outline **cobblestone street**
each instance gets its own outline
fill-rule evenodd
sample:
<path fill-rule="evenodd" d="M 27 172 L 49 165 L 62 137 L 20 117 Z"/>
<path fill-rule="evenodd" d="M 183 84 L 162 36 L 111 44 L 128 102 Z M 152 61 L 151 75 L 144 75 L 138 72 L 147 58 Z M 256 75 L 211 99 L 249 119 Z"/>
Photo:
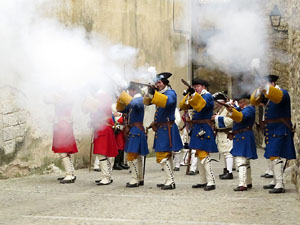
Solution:
<path fill-rule="evenodd" d="M 11 224 L 39 224 L 48 225 L 53 224 L 57 225 L 64 224 L 300 224 L 300 202 L 297 198 L 295 186 L 288 181 L 286 185 L 286 194 L 271 195 L 261 187 L 271 180 L 259 177 L 267 169 L 262 156 L 263 151 L 259 149 L 259 159 L 252 162 L 253 188 L 245 192 L 235 192 L 231 190 L 238 185 L 238 177 L 235 171 L 233 180 L 220 180 L 217 175 L 222 172 L 223 160 L 218 163 L 214 163 L 214 171 L 217 178 L 217 190 L 206 192 L 201 189 L 191 189 L 192 184 L 198 183 L 199 176 L 185 176 L 186 167 L 181 167 L 180 172 L 175 172 L 176 190 L 164 191 L 156 188 L 156 184 L 163 181 L 163 173 L 153 157 L 147 159 L 145 186 L 131 189 L 125 188 L 125 184 L 130 178 L 129 172 L 125 170 L 112 172 L 114 181 L 110 186 L 97 186 L 92 182 L 100 177 L 98 172 L 90 172 L 86 169 L 77 170 L 77 180 L 75 184 L 59 184 L 56 180 L 57 174 L 44 175 L 10 179 L 0 181 L 0 224 L 6 225 Z M 213 156 L 218 160 L 218 154 Z"/>

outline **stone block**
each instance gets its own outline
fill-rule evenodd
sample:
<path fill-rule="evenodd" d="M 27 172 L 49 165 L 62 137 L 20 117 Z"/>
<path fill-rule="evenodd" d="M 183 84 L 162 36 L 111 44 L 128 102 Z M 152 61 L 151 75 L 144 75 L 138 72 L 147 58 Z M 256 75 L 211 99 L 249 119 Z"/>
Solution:
<path fill-rule="evenodd" d="M 14 152 L 15 150 L 16 142 L 13 140 L 9 141 L 6 141 L 4 144 L 4 150 L 5 154 L 9 154 Z"/>
<path fill-rule="evenodd" d="M 2 118 L 3 122 L 3 127 L 6 128 L 4 127 L 14 126 L 18 124 L 18 113 L 12 113 L 8 114 L 4 114 Z"/>
<path fill-rule="evenodd" d="M 15 129 L 12 127 L 5 127 L 7 128 L 3 128 L 3 138 L 4 142 L 14 139 L 15 135 L 14 136 Z"/>

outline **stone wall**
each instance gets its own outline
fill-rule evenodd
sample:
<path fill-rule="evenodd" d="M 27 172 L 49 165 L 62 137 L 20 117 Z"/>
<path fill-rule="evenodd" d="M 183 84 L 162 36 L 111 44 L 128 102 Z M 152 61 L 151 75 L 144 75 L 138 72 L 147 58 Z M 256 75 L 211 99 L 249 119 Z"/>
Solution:
<path fill-rule="evenodd" d="M 177 30 L 173 30 L 173 1 L 158 1 L 146 0 L 142 1 L 136 0 L 128 1 L 96 0 L 98 1 L 80 0 L 62 0 L 59 8 L 49 14 L 58 17 L 61 22 L 67 25 L 83 26 L 89 32 L 97 32 L 106 37 L 116 44 L 120 43 L 134 47 L 139 50 L 137 61 L 137 66 L 143 66 L 147 63 L 151 66 L 155 66 L 158 72 L 169 71 L 174 74 L 171 78 L 171 85 L 178 93 L 178 98 L 180 101 L 184 87 L 178 78 L 182 78 L 188 80 L 188 62 L 189 36 L 185 34 L 180 26 L 175 25 Z M 0 117 L 0 177 L 7 177 L 20 176 L 38 172 L 43 172 L 49 164 L 53 163 L 60 166 L 60 161 L 57 155 L 52 153 L 51 148 L 51 134 L 43 137 L 37 133 L 32 124 L 37 121 L 30 121 L 30 115 L 15 104 L 14 94 L 19 94 L 18 90 L 2 87 L 0 87 L 1 94 Z M 87 167 L 90 145 L 90 137 L 79 137 L 75 134 L 79 152 L 74 156 L 75 168 Z M 186 65 L 182 66 L 178 66 L 177 54 L 174 54 L 180 50 L 184 52 Z M 149 107 L 147 110 L 148 117 L 146 121 L 151 121 L 153 117 L 153 108 Z M 180 10 L 180 6 L 177 1 L 174 5 L 175 19 Z M 153 136 L 150 131 L 149 143 L 149 147 L 152 148 Z"/>
<path fill-rule="evenodd" d="M 296 151 L 298 155 L 297 160 L 292 163 L 293 167 L 292 174 L 292 179 L 295 184 L 297 188 L 298 193 L 300 193 L 300 157 L 299 159 L 300 151 L 300 91 L 300 57 L 299 59 L 300 51 L 300 2 L 297 0 L 290 0 L 286 2 L 288 11 L 287 18 L 289 22 L 289 29 L 288 50 L 290 54 L 289 73 L 289 89 L 291 98 L 292 106 L 292 120 L 295 125 L 296 123 L 296 130 L 294 138 Z"/>

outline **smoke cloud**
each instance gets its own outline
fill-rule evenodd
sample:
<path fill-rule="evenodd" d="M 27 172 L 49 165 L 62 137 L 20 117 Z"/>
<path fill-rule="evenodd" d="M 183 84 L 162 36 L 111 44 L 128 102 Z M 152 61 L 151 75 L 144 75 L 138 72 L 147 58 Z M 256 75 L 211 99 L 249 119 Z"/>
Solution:
<path fill-rule="evenodd" d="M 185 7 L 190 8 L 189 16 L 191 14 L 192 22 L 192 27 L 191 34 L 195 45 L 200 46 L 205 49 L 202 53 L 197 51 L 192 53 L 193 61 L 212 69 L 217 69 L 226 73 L 231 76 L 237 77 L 244 82 L 240 84 L 249 92 L 260 84 L 263 76 L 267 75 L 268 71 L 268 53 L 269 45 L 267 27 L 269 19 L 264 10 L 264 5 L 265 1 L 251 0 L 215 0 L 211 1 L 197 0 L 192 1 Z M 254 62 L 258 60 L 260 63 Z"/>
<path fill-rule="evenodd" d="M 87 34 L 84 28 L 76 26 L 66 26 L 58 21 L 55 15 L 61 6 L 58 1 L 48 0 L 1 0 L 0 5 L 0 72 L 1 86 L 8 86 L 19 90 L 18 105 L 28 110 L 32 120 L 31 124 L 36 125 L 35 129 L 43 134 L 51 134 L 55 108 L 65 105 L 72 106 L 74 127 L 80 133 L 91 133 L 88 123 L 90 123 L 89 110 L 97 104 L 101 104 L 104 95 L 113 102 L 122 88 L 126 88 L 131 80 L 150 82 L 156 73 L 155 68 L 148 70 L 148 66 L 136 69 L 136 57 L 139 51 L 131 47 L 113 43 L 98 33 L 91 33 Z M 105 112 L 99 112 L 100 124 L 105 123 Z M 100 96 L 99 93 L 106 93 Z"/>

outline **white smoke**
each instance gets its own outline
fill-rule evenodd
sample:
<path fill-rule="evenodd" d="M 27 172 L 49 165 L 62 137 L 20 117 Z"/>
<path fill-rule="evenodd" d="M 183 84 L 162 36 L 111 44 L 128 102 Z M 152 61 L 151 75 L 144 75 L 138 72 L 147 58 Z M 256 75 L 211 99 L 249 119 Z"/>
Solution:
<path fill-rule="evenodd" d="M 245 80 L 241 85 L 250 91 L 261 82 L 261 77 L 268 74 L 268 53 L 269 45 L 267 29 L 269 22 L 268 16 L 264 10 L 265 1 L 255 0 L 230 0 L 226 1 L 222 0 L 201 1 L 195 0 L 192 6 L 185 6 L 192 9 L 189 14 L 192 18 L 192 36 L 195 45 L 205 47 L 205 50 L 199 58 L 199 52 L 192 55 L 194 61 L 213 69 L 217 69 L 226 73 L 232 76 L 238 77 L 242 76 L 241 80 Z M 251 63 L 253 59 L 260 59 L 260 67 L 256 69 L 256 73 L 252 73 Z M 184 19 L 189 16 L 186 14 Z M 243 86 L 248 84 L 248 87 Z"/>
<path fill-rule="evenodd" d="M 18 101 L 21 107 L 29 110 L 31 117 L 39 131 L 49 133 L 52 129 L 52 125 L 54 114 L 54 107 L 46 103 L 57 103 L 55 99 L 67 99 L 73 106 L 74 126 L 83 133 L 89 132 L 87 125 L 89 121 L 89 114 L 84 114 L 82 108 L 87 99 L 96 98 L 100 105 L 103 99 L 97 99 L 96 93 L 103 92 L 113 101 L 122 88 L 126 88 L 131 80 L 137 80 L 145 82 L 151 82 L 154 75 L 153 70 L 149 72 L 147 64 L 144 68 L 136 68 L 136 57 L 139 51 L 131 47 L 112 43 L 104 37 L 97 33 L 87 34 L 84 28 L 64 25 L 55 18 L 60 6 L 59 1 L 49 0 L 1 0 L 0 5 L 0 70 L 1 86 L 10 86 L 16 88 L 22 94 Z M 101 123 L 105 123 L 104 115 L 100 113 Z"/>

